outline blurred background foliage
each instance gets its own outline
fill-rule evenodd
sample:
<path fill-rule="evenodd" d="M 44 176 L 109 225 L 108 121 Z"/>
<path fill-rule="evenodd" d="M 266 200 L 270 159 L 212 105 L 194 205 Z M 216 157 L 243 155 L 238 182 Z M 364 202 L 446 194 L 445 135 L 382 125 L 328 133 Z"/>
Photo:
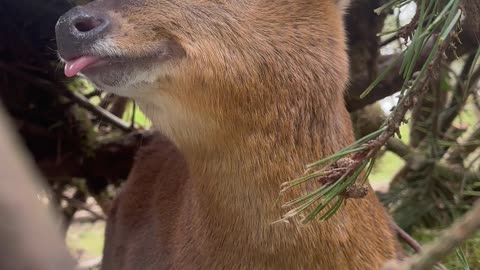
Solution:
<path fill-rule="evenodd" d="M 98 264 L 102 249 L 104 222 L 112 199 L 129 172 L 136 150 L 156 135 L 150 130 L 151 124 L 131 100 L 98 91 L 81 78 L 65 79 L 55 51 L 54 28 L 57 18 L 73 5 L 89 1 L 45 0 L 0 0 L 0 97 L 15 123 L 19 134 L 46 178 L 50 189 L 43 195 L 62 213 L 67 243 L 74 255 L 87 268 Z M 400 127 L 400 137 L 390 140 L 381 152 L 370 177 L 372 185 L 397 223 L 421 242 L 429 241 L 468 209 L 480 194 L 480 109 L 479 86 L 480 71 L 478 59 L 480 28 L 480 3 L 475 0 L 462 0 L 461 5 L 464 11 L 454 50 L 450 50 L 442 63 L 442 72 L 430 83 L 428 93 L 408 115 L 408 123 Z M 393 7 L 379 14 L 374 13 L 374 9 L 390 1 L 384 0 L 356 0 L 346 16 L 351 62 L 351 81 L 346 97 L 346 103 L 351 113 L 357 137 L 361 137 L 378 129 L 397 102 L 398 92 L 404 83 L 398 64 L 363 100 L 359 95 L 409 46 L 409 40 L 394 31 L 408 26 L 418 12 L 416 1 L 400 1 L 403 5 Z M 480 269 L 480 234 L 467 243 L 459 254 L 453 254 L 445 264 L 452 269 Z M 420 55 L 418 70 L 429 52 L 427 47 Z M 448 170 L 437 165 L 448 164 Z M 467 74 L 471 81 L 465 85 Z M 462 262 L 463 254 L 469 263 Z"/>

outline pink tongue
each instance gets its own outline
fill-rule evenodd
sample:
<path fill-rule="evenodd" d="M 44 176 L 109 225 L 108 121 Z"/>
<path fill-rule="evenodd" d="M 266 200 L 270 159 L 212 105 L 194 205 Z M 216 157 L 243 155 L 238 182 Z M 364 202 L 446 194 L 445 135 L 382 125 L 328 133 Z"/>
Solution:
<path fill-rule="evenodd" d="M 90 56 L 83 56 L 76 59 L 72 60 L 66 62 L 64 72 L 67 77 L 72 77 L 78 74 L 79 73 L 88 66 L 100 60 L 96 57 Z"/>

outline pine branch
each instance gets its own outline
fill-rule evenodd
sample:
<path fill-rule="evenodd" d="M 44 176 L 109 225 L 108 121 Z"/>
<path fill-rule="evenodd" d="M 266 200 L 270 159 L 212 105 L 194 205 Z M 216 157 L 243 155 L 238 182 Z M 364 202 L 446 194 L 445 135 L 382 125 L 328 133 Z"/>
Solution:
<path fill-rule="evenodd" d="M 353 198 L 361 198 L 367 194 L 368 187 L 364 185 L 372 168 L 377 154 L 390 138 L 399 133 L 399 126 L 403 123 L 407 111 L 428 92 L 430 81 L 438 76 L 438 71 L 455 35 L 454 29 L 460 19 L 459 0 L 451 0 L 444 6 L 438 2 L 422 1 L 418 10 L 423 13 L 419 16 L 419 25 L 428 25 L 426 29 L 416 31 L 409 47 L 405 53 L 406 57 L 401 69 L 405 78 L 398 104 L 384 125 L 381 129 L 359 140 L 335 154 L 326 158 L 308 165 L 306 173 L 300 178 L 282 184 L 281 194 L 287 190 L 303 183 L 314 180 L 320 183 L 320 187 L 315 191 L 288 202 L 282 206 L 286 208 L 295 207 L 283 216 L 282 220 L 287 220 L 308 209 L 315 203 L 320 203 L 302 219 L 302 223 L 308 223 L 321 213 L 320 220 L 326 220 L 336 213 L 341 207 L 346 199 Z M 418 59 L 415 52 L 421 51 L 432 35 L 436 35 L 435 44 L 421 70 L 414 77 L 413 70 Z M 382 80 L 385 73 L 382 73 L 373 85 L 366 90 L 363 95 L 367 95 L 374 87 L 376 83 Z M 436 13 L 438 8 L 438 17 L 428 16 L 428 12 Z M 431 22 L 425 24 L 427 16 Z"/>

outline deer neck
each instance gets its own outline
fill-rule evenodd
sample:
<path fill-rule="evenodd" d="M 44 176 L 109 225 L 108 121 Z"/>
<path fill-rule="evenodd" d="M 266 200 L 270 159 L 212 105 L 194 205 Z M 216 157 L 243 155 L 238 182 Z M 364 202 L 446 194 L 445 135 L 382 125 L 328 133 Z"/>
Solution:
<path fill-rule="evenodd" d="M 338 90 L 338 95 L 328 102 L 324 102 L 324 97 L 312 95 L 302 98 L 287 96 L 283 97 L 275 96 L 249 99 L 249 104 L 231 104 L 227 102 L 213 102 L 209 99 L 198 96 L 194 97 L 195 103 L 188 104 L 188 113 L 183 104 L 176 103 L 173 96 L 159 96 L 157 106 L 147 106 L 147 111 L 152 118 L 155 125 L 173 140 L 185 157 L 192 177 L 188 196 L 195 202 L 195 215 L 204 215 L 198 219 L 214 218 L 208 215 L 219 215 L 231 220 L 223 222 L 238 225 L 253 219 L 260 220 L 266 225 L 281 218 L 282 210 L 274 204 L 279 194 L 280 186 L 283 182 L 294 179 L 303 173 L 305 164 L 334 153 L 352 141 L 352 137 L 349 117 L 343 102 L 342 90 Z M 227 99 L 232 99 L 232 93 L 241 93 L 247 89 L 231 90 Z M 311 93 L 322 93 L 318 88 Z M 185 101 L 186 97 L 177 99 Z"/>

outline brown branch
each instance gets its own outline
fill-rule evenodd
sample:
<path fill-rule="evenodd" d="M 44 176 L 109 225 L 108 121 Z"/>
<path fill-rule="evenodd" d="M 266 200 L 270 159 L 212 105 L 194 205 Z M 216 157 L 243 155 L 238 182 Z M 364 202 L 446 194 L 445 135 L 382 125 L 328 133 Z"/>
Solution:
<path fill-rule="evenodd" d="M 51 81 L 37 77 L 32 75 L 27 72 L 24 72 L 18 68 L 14 68 L 4 63 L 0 62 L 0 68 L 9 73 L 13 75 L 22 79 L 27 80 L 32 82 L 39 87 L 48 91 L 54 91 L 73 101 L 80 106 L 89 111 L 101 119 L 109 123 L 123 131 L 127 132 L 132 131 L 129 124 L 120 119 L 108 111 L 93 104 L 84 96 L 80 94 L 70 91 L 63 85 L 55 81 Z"/>
<path fill-rule="evenodd" d="M 83 202 L 78 200 L 74 198 L 71 198 L 67 196 L 62 194 L 60 197 L 76 208 L 79 209 L 83 210 L 91 214 L 95 219 L 100 220 L 104 220 L 107 218 L 103 215 L 99 214 L 92 210 L 88 207 Z"/>
<path fill-rule="evenodd" d="M 350 84 L 346 94 L 347 108 L 349 111 L 353 111 L 357 110 L 384 98 L 392 95 L 400 91 L 404 81 L 403 77 L 400 75 L 400 71 L 404 56 L 397 54 L 383 56 L 378 58 L 376 69 L 383 71 L 389 68 L 393 65 L 389 73 L 385 76 L 383 80 L 376 85 L 368 95 L 360 99 L 360 95 L 370 86 L 373 81 L 369 76 L 369 71 L 365 70 L 352 76 Z M 434 38 L 428 41 L 420 55 L 414 70 L 417 71 L 421 68 L 427 59 L 434 45 Z"/>
<path fill-rule="evenodd" d="M 387 143 L 386 146 L 387 150 L 388 150 L 394 153 L 398 156 L 407 161 L 407 157 L 412 154 L 415 151 L 407 145 L 403 143 L 400 139 L 396 138 L 390 138 Z"/>
<path fill-rule="evenodd" d="M 477 50 L 480 43 L 480 17 L 477 15 L 480 14 L 480 1 L 476 0 L 463 0 L 461 4 L 462 5 L 462 9 L 465 13 L 465 19 L 463 25 L 462 24 L 463 31 L 461 32 L 459 37 L 462 42 L 462 46 L 458 49 L 462 50 L 459 55 Z"/>
<path fill-rule="evenodd" d="M 125 179 L 130 171 L 136 151 L 143 145 L 147 143 L 156 136 L 154 132 L 150 131 L 136 131 L 99 143 L 93 150 L 91 156 L 81 160 L 75 157 L 67 157 L 58 162 L 55 156 L 47 157 L 37 160 L 37 164 L 45 175 L 49 178 L 62 178 L 69 177 L 84 178 L 88 181 L 106 182 L 100 186 L 108 185 L 108 181 L 119 179 Z"/>
<path fill-rule="evenodd" d="M 476 150 L 480 144 L 480 123 L 477 123 L 473 131 L 466 140 L 452 147 L 448 153 L 447 161 L 452 162 L 460 163 L 464 160 L 462 159 L 467 156 Z"/>
<path fill-rule="evenodd" d="M 86 98 L 82 95 L 78 93 L 70 91 L 62 91 L 61 94 L 70 99 L 74 101 L 82 107 L 90 112 L 95 115 L 102 120 L 112 124 L 112 126 L 116 127 L 125 132 L 129 132 L 132 131 L 130 125 L 116 116 L 110 112 L 100 107 L 93 104 Z"/>
<path fill-rule="evenodd" d="M 62 213 L 64 218 L 64 229 L 63 233 L 66 234 L 66 231 L 72 222 L 74 216 L 79 209 L 79 208 L 75 206 L 72 204 L 67 204 L 67 206 L 63 207 L 61 210 Z M 55 206 L 60 209 L 61 207 L 61 198 L 58 198 L 62 193 L 65 189 L 65 185 L 59 185 L 52 188 L 52 193 L 53 197 L 52 201 L 55 201 Z M 87 198 L 85 193 L 82 191 L 77 189 L 74 193 L 72 197 L 73 198 L 78 201 L 82 203 L 84 203 Z"/>
<path fill-rule="evenodd" d="M 128 98 L 122 97 L 117 97 L 117 98 L 109 110 L 110 112 L 120 118 L 122 118 L 127 108 L 127 106 L 130 100 Z"/>
<path fill-rule="evenodd" d="M 422 252 L 422 247 L 411 235 L 406 232 L 392 220 L 391 224 L 394 230 L 396 231 L 397 237 L 404 241 L 407 244 L 416 252 L 414 253 L 418 253 Z M 447 270 L 447 269 L 443 264 L 439 263 L 435 264 L 439 269 L 443 270 Z"/>
<path fill-rule="evenodd" d="M 476 173 L 465 169 L 463 166 L 456 165 L 452 165 L 443 160 L 433 163 L 429 160 L 427 158 L 423 152 L 417 152 L 408 146 L 404 144 L 401 140 L 394 138 L 390 138 L 386 145 L 387 149 L 401 158 L 406 162 L 406 166 L 410 169 L 416 171 L 420 169 L 430 165 L 432 171 L 437 171 L 439 175 L 451 178 L 460 182 L 464 180 L 468 182 L 474 180 L 478 177 Z"/>
<path fill-rule="evenodd" d="M 399 55 L 379 56 L 377 61 L 362 69 L 357 69 L 352 72 L 350 83 L 346 96 L 347 107 L 350 112 L 355 111 L 384 98 L 392 95 L 398 92 L 403 84 L 403 80 L 399 73 L 402 60 L 392 68 L 391 72 L 386 76 L 384 80 L 377 85 L 366 98 L 360 99 L 360 95 L 372 84 L 371 69 L 378 70 L 385 70 L 394 60 Z M 447 54 L 449 61 L 458 60 L 457 56 L 462 56 L 476 51 L 480 43 L 480 18 L 478 15 L 480 12 L 480 1 L 476 0 L 464 0 L 462 4 L 466 13 L 465 19 L 462 26 L 463 31 L 459 34 L 460 44 L 456 44 L 457 46 L 454 53 Z M 351 44 L 360 44 L 366 41 L 370 46 L 374 46 L 378 52 L 381 47 L 381 43 L 376 44 L 368 43 L 367 37 L 362 37 L 357 33 L 364 33 L 358 30 L 357 22 L 348 25 L 347 29 L 349 37 L 353 36 L 355 39 L 351 41 Z M 364 55 L 351 51 L 350 55 L 352 66 L 361 65 L 366 61 Z M 429 42 L 422 52 L 418 61 L 419 65 L 414 70 L 418 70 L 425 61 L 432 48 L 432 42 Z M 355 18 L 363 16 L 368 21 L 373 19 L 361 9 L 359 9 L 360 13 L 354 10 L 347 15 L 347 22 L 351 16 Z M 376 27 L 372 27 L 366 32 L 370 32 Z"/>
<path fill-rule="evenodd" d="M 439 238 L 429 245 L 426 246 L 422 252 L 402 262 L 389 262 L 384 268 L 384 270 L 423 270 L 432 269 L 434 265 L 456 249 L 475 233 L 476 231 L 480 229 L 480 201 L 477 201 L 474 205 L 473 209 L 468 212 L 462 219 L 454 223 L 454 225 L 443 233 Z"/>
<path fill-rule="evenodd" d="M 470 70 L 475 63 L 474 62 L 475 57 L 472 54 L 468 59 L 466 63 L 463 68 L 462 74 L 460 76 L 460 82 L 458 83 L 451 100 L 449 106 L 444 110 L 440 116 L 439 124 L 441 132 L 445 132 L 450 127 L 454 120 L 461 111 L 465 104 L 470 94 L 473 90 L 477 83 L 480 78 L 480 68 L 472 75 L 470 85 L 466 86 L 461 82 L 466 82 L 470 74 Z"/>
<path fill-rule="evenodd" d="M 361 100 L 360 96 L 370 85 L 373 82 L 369 75 L 370 71 L 364 71 L 360 73 L 352 75 L 346 96 L 347 108 L 350 112 L 355 111 L 373 103 L 384 98 L 392 95 L 399 91 L 403 83 L 403 79 L 399 74 L 401 63 L 401 59 L 400 62 L 393 67 L 390 73 L 365 97 Z M 379 60 L 384 62 L 378 65 L 377 70 L 385 70 L 393 63 L 398 55 L 390 55 L 387 60 L 383 59 Z"/>
<path fill-rule="evenodd" d="M 411 236 L 406 232 L 392 220 L 392 225 L 398 237 L 404 241 L 417 253 L 421 252 L 422 248 L 420 244 Z"/>
<path fill-rule="evenodd" d="M 102 93 L 103 92 L 99 90 L 95 90 L 90 93 L 85 95 L 86 98 L 89 99 L 93 98 L 94 97 L 100 97 Z"/>

